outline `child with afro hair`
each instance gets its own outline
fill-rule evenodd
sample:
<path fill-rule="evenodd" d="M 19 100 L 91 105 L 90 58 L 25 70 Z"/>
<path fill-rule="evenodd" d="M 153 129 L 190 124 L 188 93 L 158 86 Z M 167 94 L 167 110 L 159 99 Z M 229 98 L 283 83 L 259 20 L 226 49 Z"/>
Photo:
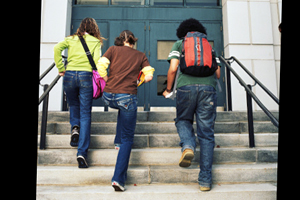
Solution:
<path fill-rule="evenodd" d="M 206 28 L 197 20 L 193 18 L 192 18 L 185 20 L 181 23 L 177 29 L 177 30 L 176 34 L 179 39 L 183 39 L 186 35 L 188 32 L 195 31 L 202 33 L 205 33 L 203 34 L 207 35 Z"/>
<path fill-rule="evenodd" d="M 194 118 L 194 114 L 196 115 L 197 131 L 197 135 L 200 145 L 200 172 L 198 177 L 198 181 L 201 191 L 209 191 L 211 188 L 212 180 L 212 176 L 211 172 L 212 168 L 214 147 L 215 146 L 214 131 L 214 127 L 216 115 L 217 99 L 216 86 L 217 82 L 216 78 L 220 78 L 220 66 L 218 62 L 218 68 L 213 75 L 205 77 L 190 76 L 177 71 L 180 59 L 182 48 L 182 43 L 184 38 L 188 32 L 200 32 L 207 35 L 206 29 L 197 19 L 190 18 L 182 22 L 177 29 L 176 35 L 180 39 L 175 42 L 168 57 L 168 61 L 170 62 L 170 66 L 167 77 L 167 87 L 163 94 L 167 99 L 170 95 L 176 74 L 178 72 L 176 100 L 176 116 L 175 123 L 180 140 L 180 145 L 182 148 L 182 155 L 179 161 L 179 167 L 189 167 L 194 157 L 196 148 L 196 139 L 193 126 Z"/>

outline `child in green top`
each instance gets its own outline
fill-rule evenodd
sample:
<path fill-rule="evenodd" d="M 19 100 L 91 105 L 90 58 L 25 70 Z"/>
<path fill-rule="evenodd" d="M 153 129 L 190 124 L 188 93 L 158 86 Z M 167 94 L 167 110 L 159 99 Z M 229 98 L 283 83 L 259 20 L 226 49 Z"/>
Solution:
<path fill-rule="evenodd" d="M 94 60 L 96 64 L 101 56 L 101 50 L 102 38 L 96 21 L 92 18 L 84 18 L 81 23 L 75 34 L 65 38 L 65 40 L 58 43 L 54 48 L 54 60 L 59 71 L 59 75 L 63 77 L 63 87 L 66 94 L 70 112 L 71 136 L 70 146 L 78 146 L 77 159 L 79 168 L 87 168 L 88 166 L 86 161 L 88 149 L 90 141 L 91 116 L 91 112 L 93 96 L 92 69 L 83 47 L 79 39 L 79 36 L 83 36 Z M 68 62 L 67 69 L 64 68 L 61 54 L 64 49 L 68 49 Z"/>

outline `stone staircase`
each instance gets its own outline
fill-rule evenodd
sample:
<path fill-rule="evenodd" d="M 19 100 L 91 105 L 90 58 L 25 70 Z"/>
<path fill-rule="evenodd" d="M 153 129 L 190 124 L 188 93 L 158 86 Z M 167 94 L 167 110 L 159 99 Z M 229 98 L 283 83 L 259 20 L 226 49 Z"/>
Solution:
<path fill-rule="evenodd" d="M 116 193 L 110 185 L 118 152 L 113 145 L 116 126 L 117 112 L 92 112 L 91 142 L 88 157 L 89 169 L 78 169 L 76 158 L 77 149 L 70 146 L 70 128 L 68 112 L 49 112 L 46 143 L 47 150 L 38 150 L 37 183 L 37 199 L 122 199 L 201 199 L 265 199 L 276 199 L 278 136 L 278 129 L 271 124 L 264 112 L 254 112 L 255 148 L 248 148 L 248 132 L 246 112 L 218 112 L 215 127 L 215 136 L 216 146 L 214 151 L 213 172 L 213 186 L 210 192 L 201 192 L 197 182 L 199 170 L 199 145 L 192 165 L 188 168 L 182 168 L 177 165 L 181 155 L 181 150 L 178 145 L 179 139 L 174 122 L 175 112 L 138 112 L 138 118 L 133 148 L 131 155 L 125 193 Z M 274 113 L 278 118 L 278 113 Z"/>

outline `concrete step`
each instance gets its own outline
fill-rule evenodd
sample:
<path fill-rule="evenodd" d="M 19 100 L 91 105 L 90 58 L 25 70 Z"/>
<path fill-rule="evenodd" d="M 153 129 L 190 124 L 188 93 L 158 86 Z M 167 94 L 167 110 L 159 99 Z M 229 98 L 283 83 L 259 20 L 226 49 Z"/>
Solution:
<path fill-rule="evenodd" d="M 135 134 L 133 148 L 138 148 L 161 147 L 178 147 L 180 141 L 179 137 L 177 133 L 169 133 L 164 134 L 160 133 L 153 133 L 149 134 Z M 247 134 L 228 133 L 224 134 L 223 133 L 215 134 L 215 142 L 216 146 L 221 147 L 249 147 L 249 135 Z M 114 149 L 114 140 L 115 134 L 109 134 L 97 135 L 93 134 L 91 137 L 90 148 L 95 149 Z M 72 148 L 70 145 L 70 134 L 59 135 L 57 134 L 48 134 L 46 140 L 46 148 L 58 148 L 56 149 L 65 148 Z M 271 147 L 278 146 L 278 133 L 255 133 L 255 143 L 256 147 Z M 38 147 L 40 140 L 38 135 L 38 137 Z"/>
<path fill-rule="evenodd" d="M 257 162 L 277 162 L 278 152 L 278 147 L 258 147 L 254 148 L 235 147 L 231 148 L 215 148 L 214 153 L 213 164 L 224 163 L 234 163 Z M 178 162 L 181 156 L 181 148 L 153 148 L 137 149 L 133 149 L 131 153 L 131 157 L 129 163 L 131 165 L 178 165 Z M 76 148 L 72 149 L 56 149 L 38 150 L 38 164 L 41 165 L 47 164 L 56 165 L 77 165 L 76 157 L 77 149 Z M 87 162 L 91 165 L 114 166 L 117 158 L 118 151 L 114 149 L 90 149 L 88 155 Z M 199 148 L 197 148 L 193 162 L 195 163 L 199 163 Z"/>
<path fill-rule="evenodd" d="M 176 127 L 174 122 L 137 122 L 135 132 L 137 134 L 161 133 L 176 133 L 177 131 Z M 248 122 L 216 122 L 214 127 L 215 133 L 248 133 Z M 116 122 L 93 122 L 91 125 L 91 134 L 109 134 L 116 133 Z M 47 127 L 47 133 L 58 134 L 71 133 L 71 126 L 69 122 L 58 122 L 60 123 L 52 122 L 48 122 Z M 254 122 L 254 133 L 278 133 L 278 128 L 274 126 L 271 122 L 263 121 L 258 122 Z M 195 133 L 197 129 L 196 127 L 196 123 L 194 123 L 194 127 Z M 40 124 L 38 129 L 40 131 Z"/>
<path fill-rule="evenodd" d="M 37 166 L 37 185 L 81 185 L 110 184 L 114 171 L 114 166 L 92 166 L 86 169 L 80 169 L 76 166 Z M 213 184 L 251 183 L 256 182 L 256 183 L 269 182 L 277 182 L 277 163 L 260 163 L 258 164 L 235 164 L 231 165 L 225 164 L 214 164 L 212 170 Z M 197 183 L 198 175 L 200 170 L 198 165 L 193 165 L 187 168 L 182 168 L 178 166 L 130 166 L 128 170 L 128 178 L 126 184 L 139 184 L 162 183 Z"/>
<path fill-rule="evenodd" d="M 173 122 L 176 117 L 176 112 L 156 112 L 150 111 L 152 112 L 137 112 L 137 121 L 142 122 Z M 219 122 L 245 121 L 247 121 L 247 112 L 233 111 L 235 112 L 217 112 L 217 116 L 216 121 Z M 92 122 L 116 122 L 117 118 L 117 112 L 92 112 Z M 48 122 L 69 122 L 69 111 L 48 111 Z M 252 113 L 255 121 L 270 121 L 270 120 L 263 111 L 257 111 Z M 278 112 L 272 112 L 277 119 L 278 117 Z M 39 114 L 39 121 L 41 121 L 41 111 Z"/>
<path fill-rule="evenodd" d="M 136 186 L 132 185 L 126 186 L 126 191 L 122 193 L 120 192 L 115 192 L 111 186 L 107 185 L 70 186 L 37 186 L 37 199 L 39 200 L 43 199 L 70 200 L 79 200 L 83 199 L 96 200 L 100 199 L 105 200 L 118 199 L 135 200 L 139 199 L 148 200 L 163 200 L 170 199 L 174 200 L 191 199 L 203 199 L 218 200 L 222 199 L 239 200 L 241 199 L 246 200 L 260 199 L 267 200 L 272 200 L 276 199 L 276 186 L 270 183 L 252 184 L 235 184 L 221 185 L 217 184 L 212 186 L 212 190 L 208 192 L 201 192 L 197 183 L 193 184 L 162 184 L 138 185 Z"/>
<path fill-rule="evenodd" d="M 214 150 L 213 171 L 213 189 L 209 192 L 200 192 L 197 182 L 199 170 L 199 144 L 192 165 L 188 168 L 179 168 L 178 163 L 181 156 L 181 149 L 178 145 L 179 139 L 174 121 L 176 112 L 138 112 L 138 117 L 133 148 L 131 156 L 125 193 L 116 193 L 110 185 L 111 178 L 113 174 L 118 151 L 114 149 L 113 141 L 115 136 L 117 112 L 92 112 L 91 142 L 87 160 L 90 167 L 86 169 L 78 169 L 76 158 L 77 148 L 70 147 L 70 133 L 69 112 L 49 112 L 48 117 L 47 136 L 46 140 L 47 150 L 38 150 L 37 185 L 37 199 L 152 199 L 182 199 L 188 196 L 192 199 L 275 199 L 276 195 L 278 140 L 278 130 L 269 120 L 263 112 L 254 112 L 254 127 L 256 148 L 248 148 L 248 127 L 246 112 L 218 112 L 215 127 L 216 146 Z M 278 117 L 278 112 L 274 112 L 274 116 Z M 196 123 L 194 127 L 196 132 Z"/>

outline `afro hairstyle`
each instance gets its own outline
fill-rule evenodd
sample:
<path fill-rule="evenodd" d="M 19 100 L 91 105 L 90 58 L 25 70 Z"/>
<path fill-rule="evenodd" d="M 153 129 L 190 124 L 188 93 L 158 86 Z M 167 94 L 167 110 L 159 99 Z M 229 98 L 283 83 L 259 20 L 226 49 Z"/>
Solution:
<path fill-rule="evenodd" d="M 181 23 L 177 29 L 176 36 L 180 39 L 184 38 L 188 32 L 195 31 L 203 33 L 207 35 L 206 30 L 206 28 L 197 20 L 193 18 L 192 18 L 185 20 L 182 22 Z"/>

